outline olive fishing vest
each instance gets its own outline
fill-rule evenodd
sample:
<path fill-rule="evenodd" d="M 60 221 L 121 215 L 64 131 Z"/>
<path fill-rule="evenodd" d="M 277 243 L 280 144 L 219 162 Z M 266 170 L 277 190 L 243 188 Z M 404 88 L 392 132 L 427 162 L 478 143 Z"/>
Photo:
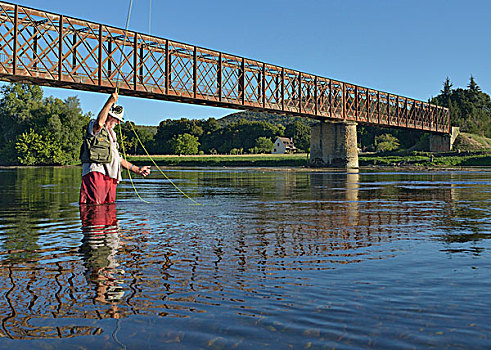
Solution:
<path fill-rule="evenodd" d="M 93 135 L 87 130 L 81 147 L 80 156 L 82 163 L 96 163 L 100 164 L 105 163 L 111 163 L 112 159 L 111 146 L 111 142 L 109 134 L 105 126 L 104 126 L 96 136 Z"/>

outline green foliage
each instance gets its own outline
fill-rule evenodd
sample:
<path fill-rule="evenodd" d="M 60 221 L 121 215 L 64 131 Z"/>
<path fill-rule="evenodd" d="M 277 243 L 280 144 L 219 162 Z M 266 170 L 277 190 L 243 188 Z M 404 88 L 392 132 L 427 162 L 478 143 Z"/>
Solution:
<path fill-rule="evenodd" d="M 174 153 L 172 146 L 171 141 L 175 136 L 186 134 L 194 136 L 199 139 L 203 135 L 204 131 L 203 126 L 206 122 L 199 120 L 190 120 L 186 118 L 183 118 L 179 120 L 172 120 L 170 119 L 160 122 L 154 139 L 155 145 L 155 150 L 157 153 L 168 154 Z"/>
<path fill-rule="evenodd" d="M 19 84 L 10 84 L 2 87 L 0 91 L 2 95 L 0 99 L 0 136 L 2 140 L 1 144 L 4 145 L 16 139 L 20 135 L 34 125 L 39 119 L 37 111 L 42 107 L 43 92 L 41 88 L 33 85 Z"/>
<path fill-rule="evenodd" d="M 477 150 L 486 151 L 491 151 L 491 138 L 487 138 L 479 135 L 466 133 L 460 133 L 457 137 L 454 143 L 453 148 L 454 150 L 465 151 L 479 151 Z"/>
<path fill-rule="evenodd" d="M 460 127 L 462 132 L 467 132 L 484 136 L 491 137 L 491 100 L 489 95 L 481 91 L 473 76 L 471 75 L 467 89 L 458 88 L 453 90 L 449 77 L 446 80 L 440 94 L 430 101 L 435 104 L 450 108 L 450 115 L 451 125 Z"/>
<path fill-rule="evenodd" d="M 265 122 L 277 125 L 279 124 L 284 125 L 295 123 L 297 121 L 309 126 L 316 122 L 308 118 L 268 113 L 263 112 L 247 111 L 242 111 L 235 113 L 231 114 L 219 119 L 218 121 L 221 126 L 225 126 L 229 124 L 238 122 L 242 119 L 250 121 Z"/>
<path fill-rule="evenodd" d="M 2 164 L 72 164 L 78 162 L 79 152 L 84 132 L 90 118 L 90 114 L 84 115 L 81 110 L 79 100 L 75 97 L 69 97 L 64 101 L 51 97 L 43 98 L 43 92 L 40 87 L 26 84 L 9 84 L 1 88 L 0 107 L 0 151 Z M 42 145 L 46 147 L 45 151 L 38 148 Z M 45 152 L 54 152 L 50 156 Z"/>
<path fill-rule="evenodd" d="M 311 127 L 297 120 L 290 124 L 286 125 L 285 132 L 285 136 L 292 139 L 296 147 L 301 151 L 307 152 L 310 148 L 311 132 Z"/>
<path fill-rule="evenodd" d="M 160 166 L 246 166 L 305 166 L 308 164 L 308 159 L 305 154 L 265 154 L 229 155 L 222 155 L 218 156 L 214 155 L 192 156 L 163 155 L 153 157 L 154 161 Z M 133 163 L 139 165 L 144 165 L 148 163 L 148 159 L 143 156 L 132 156 L 128 159 Z"/>
<path fill-rule="evenodd" d="M 145 126 L 137 126 L 133 121 L 128 121 L 115 127 L 115 131 L 119 139 L 120 137 L 120 133 L 119 129 L 120 127 L 123 136 L 124 144 L 125 149 L 128 154 L 139 155 L 146 154 L 146 153 L 141 144 L 142 143 L 146 150 L 150 153 L 153 149 L 153 145 L 154 137 L 157 131 L 157 127 Z"/>
<path fill-rule="evenodd" d="M 237 122 L 234 122 L 224 126 L 217 130 L 213 133 L 209 133 L 203 136 L 202 141 L 202 147 L 205 152 L 208 153 L 213 149 L 217 150 L 220 153 L 228 153 L 234 148 L 253 149 L 256 145 L 256 140 L 260 137 L 265 137 L 271 139 L 284 133 L 284 127 L 280 125 L 276 125 L 266 122 L 249 121 L 242 119 Z"/>
<path fill-rule="evenodd" d="M 185 133 L 180 135 L 176 135 L 172 138 L 170 142 L 171 148 L 174 154 L 185 155 L 190 155 L 197 154 L 200 143 L 198 142 L 198 138 L 188 133 Z"/>
<path fill-rule="evenodd" d="M 359 157 L 360 165 L 365 166 L 369 165 L 386 166 L 423 166 L 427 167 L 442 166 L 446 167 L 451 166 L 491 166 L 491 156 L 488 154 L 479 152 L 475 153 L 470 153 L 460 154 L 456 153 L 447 155 L 434 155 L 429 152 L 413 152 L 408 154 L 402 155 L 383 156 L 377 155 L 363 155 Z"/>
<path fill-rule="evenodd" d="M 310 127 L 315 121 L 304 118 L 248 111 L 231 114 L 221 119 L 193 120 L 183 118 L 179 120 L 164 120 L 156 127 L 138 126 L 131 122 L 120 125 L 127 153 L 138 155 L 146 153 L 132 130 L 135 129 L 146 149 L 152 154 L 195 154 L 199 152 L 207 154 L 243 154 L 245 150 L 250 153 L 271 153 L 273 139 L 281 135 L 292 138 L 297 148 L 307 152 L 310 147 Z M 0 88 L 0 164 L 77 164 L 80 145 L 91 114 L 83 115 L 77 98 L 71 97 L 63 101 L 52 97 L 45 98 L 40 87 L 23 84 L 10 84 Z M 432 99 L 432 103 L 450 107 L 451 125 L 460 127 L 462 131 L 491 137 L 491 100 L 488 94 L 482 92 L 472 75 L 467 87 L 454 89 L 450 79 L 446 78 L 439 96 Z M 427 144 L 427 133 L 397 128 L 384 128 L 358 125 L 359 146 L 364 150 L 385 152 L 399 149 L 410 150 L 420 148 Z"/>
<path fill-rule="evenodd" d="M 269 138 L 265 137 L 258 137 L 256 141 L 255 147 L 257 151 L 256 153 L 271 153 L 271 152 L 273 149 L 274 145 L 273 141 Z"/>
<path fill-rule="evenodd" d="M 250 153 L 270 152 L 269 145 L 256 145 L 258 138 L 274 139 L 279 136 L 283 136 L 288 130 L 288 136 L 293 138 L 297 147 L 308 152 L 310 145 L 310 128 L 308 118 L 288 117 L 256 112 L 239 112 L 217 120 L 213 118 L 205 120 L 192 120 L 185 118 L 174 120 L 168 119 L 161 122 L 157 128 L 134 126 L 142 141 L 149 152 L 155 154 L 175 154 L 175 146 L 178 135 L 188 134 L 197 138 L 202 152 L 209 154 L 243 154 L 245 149 Z M 139 155 L 144 153 L 128 123 L 122 126 L 123 133 L 126 137 L 128 152 Z M 274 124 L 268 121 L 274 115 L 275 120 L 290 121 L 286 130 L 283 124 Z M 254 120 L 246 120 L 238 116 L 244 116 Z"/>
<path fill-rule="evenodd" d="M 427 133 L 418 130 L 414 130 L 397 128 L 384 128 L 373 126 L 368 126 L 358 125 L 357 128 L 359 146 L 364 151 L 378 151 L 377 146 L 377 137 L 384 135 L 391 135 L 396 139 L 399 144 L 397 148 L 407 149 L 411 149 L 417 145 L 422 144 L 428 144 L 422 141 L 427 138 Z"/>
<path fill-rule="evenodd" d="M 400 144 L 398 139 L 394 136 L 390 134 L 383 134 L 375 137 L 375 143 L 376 151 L 379 152 L 388 152 L 393 151 L 399 148 Z"/>
<path fill-rule="evenodd" d="M 67 164 L 67 159 L 64 158 L 62 149 L 59 143 L 50 136 L 43 136 L 38 134 L 31 129 L 29 131 L 21 134 L 18 138 L 15 144 L 15 148 L 17 152 L 17 159 L 21 165 L 35 165 L 58 164 Z"/>

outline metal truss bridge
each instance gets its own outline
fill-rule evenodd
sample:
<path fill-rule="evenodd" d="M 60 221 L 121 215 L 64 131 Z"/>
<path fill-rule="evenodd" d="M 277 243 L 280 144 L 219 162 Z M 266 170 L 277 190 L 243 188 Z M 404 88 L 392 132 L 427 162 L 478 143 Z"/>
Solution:
<path fill-rule="evenodd" d="M 203 105 L 277 113 L 334 121 L 352 121 L 364 124 L 401 127 L 443 133 L 450 133 L 450 121 L 448 109 L 417 100 L 273 65 L 258 61 L 174 41 L 78 19 L 12 4 L 0 1 L 0 80 L 99 92 L 113 92 L 118 84 L 123 95 Z"/>

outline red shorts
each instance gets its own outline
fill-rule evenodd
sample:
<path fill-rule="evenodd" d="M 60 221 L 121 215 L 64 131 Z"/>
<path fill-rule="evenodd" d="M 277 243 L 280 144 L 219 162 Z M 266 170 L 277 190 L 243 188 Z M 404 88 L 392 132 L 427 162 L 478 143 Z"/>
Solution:
<path fill-rule="evenodd" d="M 90 172 L 82 177 L 82 182 L 80 192 L 80 204 L 97 204 L 114 203 L 116 198 L 117 180 L 109 177 L 101 173 L 93 171 L 94 172 Z"/>

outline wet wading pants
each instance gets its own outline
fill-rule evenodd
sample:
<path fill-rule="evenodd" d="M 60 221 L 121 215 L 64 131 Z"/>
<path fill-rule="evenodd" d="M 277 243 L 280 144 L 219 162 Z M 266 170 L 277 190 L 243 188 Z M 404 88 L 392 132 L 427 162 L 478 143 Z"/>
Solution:
<path fill-rule="evenodd" d="M 92 171 L 82 177 L 82 182 L 80 192 L 80 204 L 97 204 L 114 203 L 116 198 L 117 180 L 109 177 L 99 172 Z"/>

